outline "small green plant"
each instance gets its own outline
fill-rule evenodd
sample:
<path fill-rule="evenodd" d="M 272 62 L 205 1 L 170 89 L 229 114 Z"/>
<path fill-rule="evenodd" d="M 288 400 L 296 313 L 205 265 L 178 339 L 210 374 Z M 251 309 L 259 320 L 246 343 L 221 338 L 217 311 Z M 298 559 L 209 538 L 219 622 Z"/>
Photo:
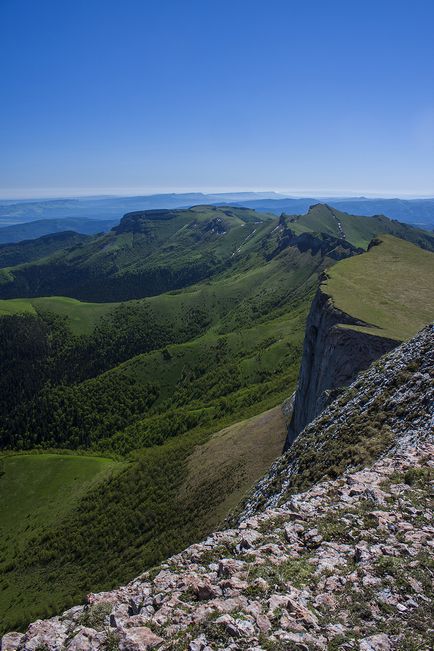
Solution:
<path fill-rule="evenodd" d="M 98 630 L 102 630 L 104 629 L 106 617 L 111 613 L 112 609 L 112 604 L 106 602 L 102 602 L 91 606 L 83 612 L 79 620 L 79 624 Z"/>
<path fill-rule="evenodd" d="M 116 631 L 108 630 L 106 639 L 103 645 L 103 651 L 119 651 L 119 637 Z"/>
<path fill-rule="evenodd" d="M 339 519 L 338 514 L 334 514 L 325 517 L 317 521 L 317 529 L 325 541 L 338 541 L 342 542 L 350 540 L 349 533 L 349 525 L 345 522 Z"/>
<path fill-rule="evenodd" d="M 428 467 L 425 468 L 421 467 L 419 468 L 412 468 L 406 471 L 403 477 L 405 483 L 411 486 L 417 486 L 423 488 L 425 488 L 432 479 L 433 477 L 433 470 Z"/>
<path fill-rule="evenodd" d="M 287 582 L 298 588 L 303 587 L 311 582 L 314 578 L 314 567 L 309 561 L 309 556 L 298 559 L 289 559 L 278 565 L 265 564 L 253 567 L 249 574 L 249 578 L 252 583 L 257 578 L 261 578 L 268 582 L 271 586 L 276 585 L 283 587 Z M 251 585 L 248 589 L 250 595 L 255 596 L 264 592 L 255 586 Z"/>

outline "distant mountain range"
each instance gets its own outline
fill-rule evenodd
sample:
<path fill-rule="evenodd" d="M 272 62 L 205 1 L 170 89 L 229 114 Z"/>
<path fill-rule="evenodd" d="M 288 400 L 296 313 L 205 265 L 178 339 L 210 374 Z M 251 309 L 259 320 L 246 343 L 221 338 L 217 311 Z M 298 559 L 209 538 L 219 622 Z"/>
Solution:
<path fill-rule="evenodd" d="M 0 228 L 0 245 L 5 244 L 11 244 L 67 231 L 73 231 L 80 234 L 87 235 L 91 235 L 104 232 L 108 230 L 118 223 L 118 220 L 105 220 L 82 218 L 61 218 L 57 219 L 45 219 L 33 221 L 25 223 L 13 224 Z"/>
<path fill-rule="evenodd" d="M 85 218 L 90 219 L 115 219 L 119 221 L 125 213 L 138 210 L 190 207 L 194 205 L 216 204 L 257 200 L 277 200 L 285 197 L 273 192 L 260 193 L 250 192 L 211 194 L 196 193 L 175 193 L 120 197 L 116 196 L 87 197 L 43 200 L 35 201 L 30 200 L 22 201 L 0 201 L 0 225 L 7 225 L 45 219 Z"/>
<path fill-rule="evenodd" d="M 420 199 L 375 198 L 357 197 L 314 198 L 310 197 L 294 198 L 271 192 L 241 192 L 212 194 L 196 193 L 179 193 L 124 197 L 89 197 L 34 201 L 0 201 L 0 243 L 10 243 L 33 238 L 65 230 L 72 230 L 84 234 L 93 234 L 108 230 L 128 212 L 143 210 L 187 208 L 197 205 L 218 205 L 227 204 L 247 207 L 262 212 L 270 212 L 274 214 L 303 214 L 314 204 L 321 200 L 342 211 L 365 216 L 383 215 L 422 228 L 430 230 L 434 229 L 434 198 Z"/>

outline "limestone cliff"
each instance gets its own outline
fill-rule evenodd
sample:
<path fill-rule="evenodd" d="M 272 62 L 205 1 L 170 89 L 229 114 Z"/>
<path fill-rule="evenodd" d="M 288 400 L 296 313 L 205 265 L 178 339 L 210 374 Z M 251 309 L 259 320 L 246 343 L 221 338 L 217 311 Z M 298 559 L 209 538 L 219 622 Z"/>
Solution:
<path fill-rule="evenodd" d="M 219 650 L 270 651 L 429 651 L 432 647 L 432 551 L 434 546 L 430 486 L 434 462 L 430 420 L 432 416 L 433 330 L 429 327 L 372 366 L 306 429 L 258 487 L 238 527 L 213 534 L 203 542 L 194 545 L 115 591 L 88 595 L 85 604 L 71 608 L 62 615 L 31 624 L 25 633 L 9 633 L 2 638 L 0 651 L 215 651 Z"/>
<path fill-rule="evenodd" d="M 296 392 L 292 417 L 289 427 L 285 447 L 286 451 L 305 426 L 321 413 L 337 394 L 337 390 L 350 384 L 361 370 L 368 368 L 371 363 L 382 355 L 398 345 L 399 341 L 376 335 L 374 327 L 371 334 L 346 327 L 346 325 L 368 325 L 337 309 L 326 292 L 325 286 L 321 285 L 313 301 L 306 325 L 304 344 L 298 387 Z"/>
<path fill-rule="evenodd" d="M 367 252 L 340 261 L 325 273 L 311 308 L 307 322 L 301 368 L 292 417 L 286 442 L 286 451 L 300 432 L 336 398 L 340 390 L 354 380 L 358 374 L 382 355 L 395 347 L 402 341 L 408 339 L 433 319 L 434 256 L 431 252 L 423 251 L 414 245 L 389 235 L 383 235 L 371 241 Z"/>

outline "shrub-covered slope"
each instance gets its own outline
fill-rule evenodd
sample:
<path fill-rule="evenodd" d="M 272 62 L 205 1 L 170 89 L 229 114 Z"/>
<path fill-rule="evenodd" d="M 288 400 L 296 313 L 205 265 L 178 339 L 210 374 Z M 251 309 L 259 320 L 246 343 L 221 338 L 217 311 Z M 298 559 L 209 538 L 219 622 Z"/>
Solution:
<path fill-rule="evenodd" d="M 311 206 L 305 215 L 285 216 L 284 218 L 292 228 L 325 233 L 344 239 L 355 246 L 366 249 L 372 238 L 379 234 L 387 233 L 414 243 L 423 248 L 434 250 L 434 235 L 430 232 L 419 229 L 381 215 L 370 217 L 349 214 L 325 204 L 316 204 Z"/>
<path fill-rule="evenodd" d="M 431 326 L 381 360 L 364 374 L 325 414 L 302 433 L 290 452 L 279 460 L 253 495 L 237 528 L 216 533 L 115 591 L 88 595 L 84 606 L 75 606 L 58 617 L 33 623 L 25 633 L 12 633 L 3 637 L 3 649 L 101 650 L 106 649 L 210 650 L 229 649 L 336 651 L 429 651 L 432 647 L 431 625 L 432 581 L 432 512 L 429 486 L 434 466 L 430 430 L 432 407 L 433 332 Z"/>

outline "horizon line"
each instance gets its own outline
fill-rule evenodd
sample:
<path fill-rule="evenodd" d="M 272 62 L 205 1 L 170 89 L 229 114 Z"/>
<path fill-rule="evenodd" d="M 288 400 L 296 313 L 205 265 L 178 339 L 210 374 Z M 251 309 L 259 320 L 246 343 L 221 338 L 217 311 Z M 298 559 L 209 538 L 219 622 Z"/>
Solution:
<path fill-rule="evenodd" d="M 179 187 L 170 188 L 164 187 L 147 188 L 143 187 L 114 188 L 100 187 L 91 189 L 85 188 L 45 188 L 41 189 L 29 188 L 16 191 L 12 190 L 0 189 L 0 201 L 46 201 L 62 199 L 70 199 L 126 198 L 136 196 L 150 197 L 154 195 L 187 194 L 225 194 L 252 193 L 256 194 L 273 193 L 280 198 L 293 198 L 297 199 L 308 198 L 344 198 L 353 199 L 357 198 L 376 199 L 434 199 L 434 193 L 408 193 L 385 191 L 380 192 L 374 191 L 366 191 L 326 189 L 294 189 L 270 187 L 265 188 L 213 187 L 207 186 L 203 188 Z"/>

